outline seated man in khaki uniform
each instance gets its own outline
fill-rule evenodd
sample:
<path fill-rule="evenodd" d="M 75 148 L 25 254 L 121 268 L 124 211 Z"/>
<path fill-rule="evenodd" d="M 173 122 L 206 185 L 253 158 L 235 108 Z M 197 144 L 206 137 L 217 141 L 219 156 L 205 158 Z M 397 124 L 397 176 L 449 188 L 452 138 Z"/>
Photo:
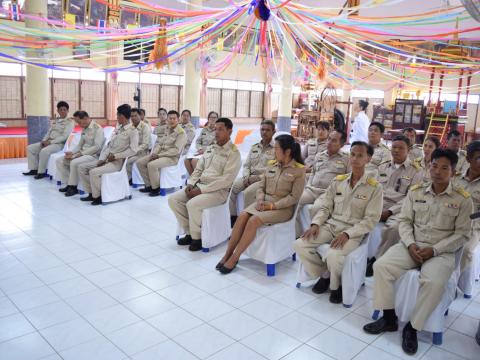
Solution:
<path fill-rule="evenodd" d="M 303 157 L 307 173 L 310 173 L 315 162 L 315 158 L 317 154 L 322 152 L 326 150 L 327 146 L 327 141 L 330 129 L 330 123 L 326 121 L 321 121 L 316 124 L 315 132 L 316 138 L 309 139 L 302 150 L 302 157 Z"/>
<path fill-rule="evenodd" d="M 69 106 L 65 101 L 60 101 L 57 105 L 57 110 L 59 117 L 54 120 L 41 142 L 31 144 L 27 146 L 27 153 L 28 167 L 29 171 L 22 174 L 27 176 L 34 175 L 34 179 L 41 179 L 47 176 L 46 169 L 50 155 L 62 150 L 75 125 L 73 119 L 66 117 L 68 116 Z"/>
<path fill-rule="evenodd" d="M 397 135 L 392 142 L 392 161 L 379 166 L 377 179 L 383 187 L 383 209 L 380 222 L 375 226 L 381 228 L 381 242 L 375 256 L 368 260 L 367 267 L 366 276 L 369 277 L 373 275 L 373 263 L 382 255 L 393 245 L 399 241 L 398 226 L 398 216 L 401 210 L 402 202 L 411 186 L 422 182 L 423 178 L 423 174 L 418 163 L 410 160 L 409 155 L 410 141 L 405 135 Z M 373 241 L 373 236 L 377 236 L 377 232 L 370 233 L 370 241 Z M 378 245 L 378 240 L 374 242 Z"/>
<path fill-rule="evenodd" d="M 462 174 L 456 176 L 453 181 L 454 185 L 464 189 L 471 194 L 474 206 L 474 212 L 480 212 L 480 141 L 478 140 L 470 143 L 467 147 L 467 154 L 466 158 L 469 165 L 468 169 Z M 480 219 L 476 218 L 472 223 L 472 231 L 468 243 L 464 246 L 461 265 L 461 273 L 468 266 L 471 264 L 474 252 L 479 243 L 480 237 Z"/>
<path fill-rule="evenodd" d="M 134 162 L 143 157 L 149 154 L 150 145 L 151 139 L 151 126 L 146 122 L 141 120 L 140 113 L 141 109 L 133 108 L 131 110 L 131 123 L 134 128 L 138 131 L 138 135 L 139 140 L 138 145 L 138 150 L 136 154 L 128 158 L 126 168 L 130 184 L 132 184 L 132 169 Z"/>
<path fill-rule="evenodd" d="M 301 221 L 300 222 L 302 208 L 307 205 L 315 203 L 320 204 L 322 195 L 338 174 L 339 175 L 346 174 L 348 169 L 349 159 L 348 155 L 340 151 L 344 145 L 347 137 L 346 133 L 334 130 L 329 134 L 327 142 L 327 150 L 321 152 L 316 155 L 312 170 L 306 186 L 299 201 L 299 209 L 296 221 L 296 233 L 297 237 L 301 236 L 303 232 Z M 310 215 L 314 215 L 313 211 Z"/>
<path fill-rule="evenodd" d="M 189 245 L 189 251 L 198 251 L 202 249 L 201 231 L 202 213 L 204 209 L 223 204 L 227 199 L 229 190 L 241 166 L 240 154 L 236 146 L 230 141 L 233 125 L 231 120 L 227 118 L 219 118 L 216 123 L 216 143 L 207 148 L 188 181 L 186 187 L 169 196 L 168 203 L 181 227 L 185 230 L 186 236 L 178 240 L 178 245 Z"/>
<path fill-rule="evenodd" d="M 412 127 L 407 127 L 402 130 L 402 134 L 407 137 L 410 141 L 410 147 L 408 156 L 410 160 L 414 160 L 421 159 L 423 156 L 423 148 L 422 144 L 417 144 L 416 141 L 417 137 L 416 130 Z"/>
<path fill-rule="evenodd" d="M 163 137 L 158 137 L 151 154 L 145 156 L 137 160 L 137 167 L 144 181 L 145 187 L 139 191 L 153 197 L 160 195 L 160 172 L 162 168 L 175 165 L 178 163 L 180 155 L 187 141 L 187 137 L 185 132 L 179 124 L 179 115 L 177 111 L 172 110 L 168 112 L 168 119 L 167 121 L 168 129 Z"/>
<path fill-rule="evenodd" d="M 381 140 L 385 130 L 384 124 L 375 121 L 370 123 L 368 130 L 368 134 L 369 144 L 374 149 L 374 153 L 372 157 L 370 162 L 366 165 L 366 171 L 373 175 L 378 168 L 380 164 L 391 161 L 391 154 L 390 150 Z"/>
<path fill-rule="evenodd" d="M 196 152 L 194 155 L 194 157 L 186 158 L 184 162 L 186 170 L 190 176 L 193 172 L 199 159 L 209 145 L 210 146 L 215 140 L 215 124 L 219 117 L 218 113 L 212 110 L 208 115 L 208 121 L 206 125 L 202 129 L 200 134 L 196 140 Z"/>
<path fill-rule="evenodd" d="M 462 143 L 462 137 L 461 133 L 457 130 L 451 130 L 447 135 L 447 148 L 453 151 L 457 154 L 458 158 L 458 162 L 455 170 L 455 175 L 463 174 L 467 169 L 469 165 L 466 158 L 466 154 L 465 150 L 461 149 Z"/>
<path fill-rule="evenodd" d="M 345 257 L 359 246 L 365 235 L 371 231 L 380 218 L 382 210 L 382 186 L 365 172 L 365 166 L 370 161 L 373 151 L 372 147 L 364 142 L 359 141 L 352 144 L 350 155 L 350 166 L 352 170 L 351 174 L 338 175 L 326 191 L 322 199 L 321 206 L 312 221 L 311 227 L 298 239 L 294 243 L 294 248 L 307 273 L 313 278 L 320 278 L 311 290 L 318 294 L 325 293 L 330 286 L 330 303 L 342 303 L 342 297 L 341 276 Z M 323 260 L 317 252 L 317 247 L 323 244 L 330 244 L 330 248 Z"/>
<path fill-rule="evenodd" d="M 417 330 L 422 330 L 427 319 L 439 303 L 445 290 L 445 286 L 455 268 L 455 252 L 465 245 L 471 230 L 471 221 L 469 217 L 473 211 L 473 205 L 470 195 L 463 189 L 454 187 L 451 182 L 458 157 L 453 151 L 446 149 L 437 149 L 433 152 L 430 170 L 432 182 L 420 184 L 412 187 L 404 200 L 401 212 L 399 229 L 401 242 L 390 248 L 374 265 L 374 309 L 383 310 L 383 316 L 378 320 L 364 326 L 364 331 L 370 334 L 378 334 L 388 331 L 397 331 L 398 325 L 395 310 L 395 282 L 410 269 L 420 268 L 419 289 L 415 306 L 410 320 L 403 329 L 402 349 L 409 355 L 415 354 L 418 348 Z"/>
<path fill-rule="evenodd" d="M 229 203 L 232 227 L 235 222 L 237 217 L 237 197 L 240 192 L 246 190 L 244 193 L 244 208 L 255 202 L 256 191 L 262 174 L 263 174 L 267 166 L 268 161 L 275 159 L 273 136 L 275 132 L 275 124 L 270 120 L 263 120 L 260 126 L 261 141 L 253 145 L 250 150 L 246 160 L 243 166 L 243 170 L 242 177 L 236 179 L 233 184 L 232 193 L 230 197 L 230 205 Z"/>
<path fill-rule="evenodd" d="M 58 189 L 68 197 L 78 194 L 77 186 L 79 179 L 78 171 L 80 164 L 87 162 L 95 161 L 99 155 L 105 140 L 103 128 L 94 121 L 90 119 L 88 113 L 84 111 L 76 111 L 73 116 L 82 129 L 79 143 L 70 151 L 65 152 L 64 156 L 57 159 L 57 168 L 62 182 L 67 184 L 64 188 Z"/>
<path fill-rule="evenodd" d="M 118 124 L 109 142 L 103 149 L 98 160 L 81 164 L 79 168 L 80 179 L 85 190 L 90 195 L 80 199 L 83 201 L 91 201 L 93 206 L 102 204 L 101 193 L 101 175 L 119 171 L 122 167 L 124 162 L 127 157 L 135 155 L 138 150 L 138 131 L 132 125 L 129 120 L 131 115 L 131 107 L 127 104 L 123 104 L 117 108 L 117 120 Z"/>
<path fill-rule="evenodd" d="M 185 146 L 182 154 L 184 155 L 187 154 L 192 142 L 195 137 L 195 127 L 191 122 L 191 114 L 190 110 L 183 110 L 181 114 L 181 127 L 184 129 L 187 136 L 187 142 Z"/>
<path fill-rule="evenodd" d="M 153 132 L 157 137 L 157 139 L 165 134 L 168 129 L 167 121 L 168 115 L 168 111 L 164 108 L 159 108 L 158 113 L 158 117 L 159 119 L 157 124 Z"/>

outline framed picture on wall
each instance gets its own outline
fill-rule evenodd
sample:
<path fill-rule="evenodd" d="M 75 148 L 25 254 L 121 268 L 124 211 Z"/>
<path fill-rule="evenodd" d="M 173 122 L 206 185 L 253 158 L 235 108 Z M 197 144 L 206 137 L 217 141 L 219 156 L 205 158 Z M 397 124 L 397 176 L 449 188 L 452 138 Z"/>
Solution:
<path fill-rule="evenodd" d="M 69 14 L 75 15 L 75 19 L 76 25 L 84 25 L 85 21 L 86 5 L 86 1 L 84 0 L 69 0 L 68 3 L 67 10 Z"/>
<path fill-rule="evenodd" d="M 107 5 L 93 0 L 90 4 L 90 9 L 89 24 L 92 26 L 97 26 L 99 20 L 106 20 L 107 14 Z"/>
<path fill-rule="evenodd" d="M 48 0 L 47 5 L 47 14 L 48 19 L 55 20 L 59 20 L 59 21 L 63 20 L 63 7 L 62 0 Z"/>

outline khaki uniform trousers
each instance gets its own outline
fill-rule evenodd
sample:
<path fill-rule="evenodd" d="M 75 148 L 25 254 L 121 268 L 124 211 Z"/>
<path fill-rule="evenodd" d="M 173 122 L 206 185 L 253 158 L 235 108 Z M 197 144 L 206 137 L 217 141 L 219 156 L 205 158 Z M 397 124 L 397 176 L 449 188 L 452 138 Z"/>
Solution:
<path fill-rule="evenodd" d="M 473 259 L 473 255 L 475 250 L 479 243 L 480 237 L 480 231 L 477 229 L 473 229 L 469 240 L 464 247 L 461 262 L 461 272 L 463 272 L 471 263 Z"/>
<path fill-rule="evenodd" d="M 150 161 L 150 154 L 137 160 L 137 167 L 144 181 L 146 187 L 150 186 L 154 189 L 160 188 L 160 169 L 177 164 L 177 162 L 174 158 L 168 157 L 161 157 L 155 160 Z"/>
<path fill-rule="evenodd" d="M 337 290 L 341 284 L 341 278 L 345 257 L 359 246 L 361 239 L 353 238 L 348 240 L 342 249 L 329 249 L 323 260 L 317 250 L 318 247 L 323 244 L 330 244 L 338 232 L 334 232 L 334 226 L 327 224 L 320 227 L 318 236 L 314 239 L 308 241 L 303 238 L 297 239 L 294 243 L 294 248 L 307 273 L 314 278 L 319 277 L 328 270 L 330 273 L 330 290 Z"/>
<path fill-rule="evenodd" d="M 79 157 L 72 160 L 66 159 L 63 157 L 58 158 L 56 162 L 57 171 L 60 175 L 61 182 L 71 186 L 77 186 L 79 181 L 79 166 L 84 163 L 96 161 L 96 157 L 89 155 L 83 155 Z"/>
<path fill-rule="evenodd" d="M 303 233 L 303 231 L 300 219 L 301 211 L 302 211 L 304 206 L 311 204 L 312 204 L 318 199 L 320 195 L 316 193 L 316 192 L 309 188 L 305 188 L 302 194 L 298 204 L 299 208 L 297 214 L 295 228 L 296 226 L 296 238 L 300 237 Z M 312 219 L 313 218 L 312 214 L 310 214 Z"/>
<path fill-rule="evenodd" d="M 64 144 L 51 144 L 43 148 L 41 146 L 41 142 L 27 145 L 27 150 L 28 170 L 36 170 L 40 173 L 45 173 L 50 155 L 60 151 L 64 148 Z"/>
<path fill-rule="evenodd" d="M 148 151 L 145 151 L 141 153 L 137 153 L 136 155 L 129 157 L 127 161 L 126 168 L 128 176 L 128 179 L 131 180 L 132 178 L 132 172 L 133 164 L 138 160 L 148 154 Z"/>
<path fill-rule="evenodd" d="M 201 194 L 189 200 L 183 188 L 168 197 L 168 203 L 176 218 L 181 227 L 185 230 L 186 234 L 190 234 L 193 239 L 197 240 L 201 240 L 201 230 L 202 214 L 203 210 L 212 207 L 225 203 L 228 196 L 228 190 L 222 190 L 210 193 Z"/>
<path fill-rule="evenodd" d="M 420 286 L 415 307 L 412 314 L 410 321 L 413 327 L 418 330 L 422 330 L 425 322 L 436 307 L 440 302 L 445 290 L 445 286 L 451 275 L 454 270 L 455 262 L 455 256 L 452 252 L 433 257 L 421 265 L 419 282 Z M 395 281 L 409 270 L 420 267 L 410 256 L 408 250 L 403 243 L 399 243 L 390 248 L 381 258 L 374 263 L 374 308 L 380 310 L 391 309 L 395 309 Z M 420 247 L 430 245 L 418 243 Z"/>
<path fill-rule="evenodd" d="M 80 180 L 85 191 L 92 194 L 92 197 L 97 198 L 101 195 L 101 175 L 119 171 L 122 167 L 124 159 L 117 159 L 112 162 L 109 162 L 102 166 L 96 168 L 97 160 L 90 162 L 81 164 L 79 167 L 79 172 Z"/>
<path fill-rule="evenodd" d="M 244 184 L 242 178 L 237 178 L 234 182 L 232 186 L 232 193 L 230 197 L 229 206 L 231 216 L 238 216 L 237 207 L 237 199 L 240 192 L 244 191 L 244 208 L 246 208 L 250 205 L 256 201 L 256 192 L 260 184 L 260 181 L 251 184 L 246 188 Z"/>

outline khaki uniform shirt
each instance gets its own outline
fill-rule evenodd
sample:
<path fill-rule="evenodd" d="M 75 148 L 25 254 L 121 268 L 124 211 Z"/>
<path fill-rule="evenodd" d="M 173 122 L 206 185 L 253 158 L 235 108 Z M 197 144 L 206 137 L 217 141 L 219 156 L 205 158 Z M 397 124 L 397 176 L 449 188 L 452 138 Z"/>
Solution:
<path fill-rule="evenodd" d="M 464 150 L 459 150 L 457 154 L 458 156 L 458 161 L 456 167 L 456 174 L 458 175 L 462 174 L 469 168 L 469 164 L 466 158 L 466 151 Z"/>
<path fill-rule="evenodd" d="M 409 155 L 408 155 L 410 160 L 413 160 L 424 157 L 423 156 L 423 149 L 422 145 L 418 144 L 414 144 L 410 149 L 409 151 Z"/>
<path fill-rule="evenodd" d="M 222 146 L 215 144 L 210 145 L 200 159 L 194 171 L 188 180 L 188 184 L 199 188 L 202 193 L 209 193 L 221 190 L 226 190 L 231 187 L 236 177 L 241 166 L 241 158 L 240 153 L 235 145 L 230 140 Z"/>
<path fill-rule="evenodd" d="M 150 147 L 151 135 L 151 126 L 146 123 L 147 122 L 141 121 L 136 128 L 137 131 L 139 136 L 138 149 L 137 155 L 143 155 L 147 153 Z"/>
<path fill-rule="evenodd" d="M 480 176 L 472 181 L 469 180 L 468 173 L 467 169 L 463 174 L 455 177 L 453 181 L 454 186 L 461 188 L 467 191 L 471 196 L 474 206 L 474 212 L 480 212 Z M 472 222 L 474 230 L 480 230 L 480 220 L 478 218 Z"/>
<path fill-rule="evenodd" d="M 215 139 L 215 129 L 212 129 L 208 127 L 204 127 L 196 141 L 196 151 L 201 150 L 205 151 L 205 149 L 209 146 L 214 143 Z"/>
<path fill-rule="evenodd" d="M 379 145 L 374 146 L 374 153 L 370 161 L 366 166 L 366 170 L 370 171 L 378 169 L 379 165 L 383 163 L 388 162 L 392 160 L 391 153 L 390 149 L 385 145 L 382 143 L 377 144 Z"/>
<path fill-rule="evenodd" d="M 363 237 L 373 229 L 380 219 L 383 205 L 383 194 L 382 187 L 376 180 L 365 173 L 362 178 L 358 181 L 353 189 L 350 185 L 351 177 L 351 174 L 338 175 L 326 191 L 320 203 L 319 209 L 311 223 L 320 226 L 327 224 L 332 226 L 336 234 L 344 232 L 348 235 L 350 239 L 355 239 L 360 242 Z"/>
<path fill-rule="evenodd" d="M 168 128 L 165 135 L 161 137 L 157 137 L 157 139 L 153 149 L 152 154 L 156 154 L 160 157 L 168 157 L 175 158 L 178 162 L 178 160 L 187 141 L 187 137 L 185 132 L 182 127 L 178 124 L 174 129 Z"/>
<path fill-rule="evenodd" d="M 287 165 L 283 166 L 275 160 L 270 160 L 268 164 L 267 168 L 264 174 L 261 178 L 259 187 L 256 194 L 256 199 L 274 203 L 276 209 L 282 209 L 294 206 L 298 203 L 303 191 L 305 183 L 305 166 L 292 159 Z"/>
<path fill-rule="evenodd" d="M 46 134 L 42 140 L 45 141 L 49 140 L 51 144 L 64 144 L 67 140 L 74 128 L 74 121 L 70 118 L 56 118 L 50 126 Z"/>
<path fill-rule="evenodd" d="M 136 154 L 138 150 L 138 131 L 133 127 L 131 123 L 129 123 L 124 126 L 120 126 L 115 129 L 110 140 L 107 145 L 102 151 L 100 155 L 99 160 L 105 160 L 110 153 L 114 154 L 116 159 L 123 159 L 132 156 Z"/>
<path fill-rule="evenodd" d="M 423 158 L 418 158 L 413 161 L 414 162 L 420 166 L 421 170 L 420 169 L 422 176 L 422 182 L 426 182 L 431 181 L 430 176 L 430 172 L 428 167 L 426 163 L 424 158 L 422 157 Z"/>
<path fill-rule="evenodd" d="M 168 125 L 166 124 L 160 124 L 156 126 L 153 132 L 157 137 L 157 139 L 165 135 L 168 129 Z"/>
<path fill-rule="evenodd" d="M 245 180 L 252 176 L 254 181 L 253 182 L 259 181 L 262 175 L 265 171 L 267 167 L 268 162 L 275 159 L 274 147 L 274 143 L 273 139 L 269 145 L 263 146 L 261 142 L 252 145 L 246 160 L 243 166 L 243 179 Z"/>
<path fill-rule="evenodd" d="M 318 141 L 317 139 L 309 139 L 305 145 L 305 146 L 302 151 L 302 156 L 304 160 L 305 166 L 310 167 L 314 166 L 315 160 L 315 156 L 319 153 L 326 150 L 327 148 L 327 142 L 326 140 L 322 141 Z"/>
<path fill-rule="evenodd" d="M 74 154 L 79 153 L 82 155 L 86 155 L 97 156 L 100 152 L 104 143 L 105 139 L 104 135 L 103 128 L 94 121 L 91 121 L 88 127 L 82 130 L 79 143 L 75 147 L 71 152 Z"/>
<path fill-rule="evenodd" d="M 400 213 L 402 202 L 411 186 L 421 183 L 423 179 L 423 174 L 419 165 L 418 164 L 407 159 L 403 164 L 396 168 L 392 160 L 391 162 L 385 163 L 379 166 L 377 179 L 383 187 L 383 210 L 390 210 L 393 215 Z"/>
<path fill-rule="evenodd" d="M 190 122 L 186 123 L 188 124 L 180 124 L 183 129 L 185 130 L 187 137 L 187 142 L 184 148 L 183 154 L 186 154 L 188 151 L 193 140 L 195 136 L 195 129 L 194 125 Z"/>
<path fill-rule="evenodd" d="M 311 172 L 306 188 L 312 188 L 326 190 L 337 175 L 346 174 L 349 166 L 349 155 L 341 152 L 339 152 L 329 157 L 328 151 L 326 150 L 316 154 L 315 161 L 312 167 L 312 174 Z"/>
<path fill-rule="evenodd" d="M 434 193 L 431 182 L 412 187 L 404 201 L 399 218 L 399 233 L 403 244 L 407 247 L 415 242 L 420 246 L 432 246 L 436 256 L 445 253 L 453 253 L 466 243 L 471 230 L 472 223 L 469 217 L 473 211 L 473 204 L 469 193 L 462 189 L 455 187 L 450 183 L 445 191 L 438 195 Z"/>

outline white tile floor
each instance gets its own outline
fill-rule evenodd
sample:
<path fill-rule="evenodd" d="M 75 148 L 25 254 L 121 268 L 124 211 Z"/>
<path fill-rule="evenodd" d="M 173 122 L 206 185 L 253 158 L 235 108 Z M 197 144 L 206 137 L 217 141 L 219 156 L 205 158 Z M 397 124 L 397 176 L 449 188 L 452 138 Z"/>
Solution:
<path fill-rule="evenodd" d="M 278 266 L 276 278 L 267 278 L 261 265 L 249 260 L 242 261 L 237 271 L 227 276 L 222 276 L 213 269 L 224 249 L 223 245 L 209 253 L 191 253 L 174 242 L 175 221 L 167 206 L 166 198 L 149 198 L 135 190 L 133 200 L 104 206 L 94 207 L 58 193 L 56 185 L 49 181 L 23 177 L 20 172 L 26 168 L 25 161 L 0 161 L 0 360 L 94 359 L 176 360 L 188 359 L 233 360 L 280 359 L 288 360 L 355 359 L 410 359 L 400 349 L 400 332 L 371 337 L 360 330 L 371 314 L 372 283 L 368 280 L 351 310 L 328 303 L 328 295 L 316 296 L 308 289 L 295 289 L 295 263 L 284 261 Z M 427 335 L 423 336 L 416 359 L 479 359 L 480 349 L 473 337 L 480 318 L 480 283 L 475 296 L 473 300 L 457 299 L 452 306 L 447 321 L 448 326 L 442 346 L 432 346 Z"/>

